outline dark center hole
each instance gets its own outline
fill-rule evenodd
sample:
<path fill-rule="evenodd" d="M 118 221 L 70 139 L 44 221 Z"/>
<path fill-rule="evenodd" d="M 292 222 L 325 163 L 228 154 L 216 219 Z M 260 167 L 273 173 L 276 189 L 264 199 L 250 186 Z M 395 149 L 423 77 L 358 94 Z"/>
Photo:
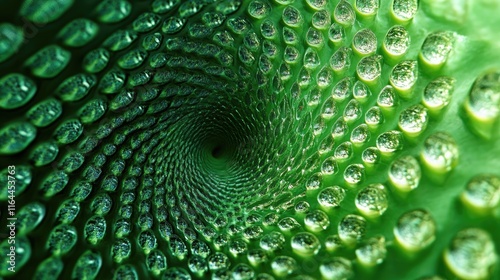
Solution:
<path fill-rule="evenodd" d="M 223 147 L 220 145 L 218 145 L 213 148 L 211 153 L 214 158 L 220 158 L 222 156 L 223 152 Z"/>

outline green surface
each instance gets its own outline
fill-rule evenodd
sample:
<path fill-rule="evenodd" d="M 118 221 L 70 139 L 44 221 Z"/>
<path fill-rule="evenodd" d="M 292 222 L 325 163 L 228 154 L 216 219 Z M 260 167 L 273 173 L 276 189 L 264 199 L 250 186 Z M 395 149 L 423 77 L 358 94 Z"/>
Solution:
<path fill-rule="evenodd" d="M 500 279 L 498 260 L 500 241 L 500 17 L 500 3 L 496 0 L 341 0 L 239 0 L 71 1 L 6 0 L 0 2 L 0 229 L 0 279 L 437 279 Z M 16 185 L 16 273 L 8 271 L 8 185 Z"/>

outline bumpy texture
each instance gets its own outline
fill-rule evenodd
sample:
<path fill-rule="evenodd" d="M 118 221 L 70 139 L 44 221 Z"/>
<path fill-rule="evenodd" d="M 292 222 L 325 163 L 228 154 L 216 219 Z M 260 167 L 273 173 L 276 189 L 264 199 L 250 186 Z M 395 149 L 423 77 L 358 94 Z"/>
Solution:
<path fill-rule="evenodd" d="M 45 279 L 500 279 L 498 252 L 500 245 L 500 139 L 499 135 L 500 94 L 500 3 L 495 0 L 224 0 L 84 1 L 62 0 L 1 1 L 0 5 L 0 228 L 7 229 L 8 186 L 16 182 L 16 273 L 9 272 L 7 238 L 0 243 L 0 278 Z"/>

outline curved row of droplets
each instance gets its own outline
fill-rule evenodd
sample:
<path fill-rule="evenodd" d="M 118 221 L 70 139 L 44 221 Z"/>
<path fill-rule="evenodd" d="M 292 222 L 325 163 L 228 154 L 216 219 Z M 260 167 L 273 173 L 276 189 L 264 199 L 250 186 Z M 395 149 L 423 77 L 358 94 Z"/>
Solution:
<path fill-rule="evenodd" d="M 86 53 L 81 72 L 64 79 L 55 91 L 56 95 L 31 106 L 22 121 L 18 120 L 0 130 L 1 154 L 10 154 L 28 150 L 31 166 L 18 166 L 18 191 L 39 189 L 48 202 L 58 193 L 69 196 L 54 212 L 38 201 L 26 205 L 19 211 L 19 267 L 35 259 L 30 257 L 31 245 L 26 237 L 41 224 L 57 224 L 46 237 L 46 259 L 37 267 L 36 277 L 52 277 L 66 271 L 74 277 L 95 278 L 108 265 L 115 267 L 114 278 L 123 279 L 149 273 L 167 279 L 211 276 L 215 279 L 267 279 L 305 274 L 300 262 L 304 256 L 320 263 L 311 275 L 333 280 L 353 276 L 356 264 L 374 266 L 385 260 L 389 242 L 383 235 L 366 234 L 372 217 L 385 214 L 392 193 L 415 191 L 422 177 L 421 162 L 427 172 L 448 173 L 458 164 L 458 143 L 447 133 L 437 131 L 426 137 L 419 155 L 396 155 L 424 132 L 428 125 L 451 101 L 455 79 L 445 76 L 435 77 L 423 87 L 417 83 L 422 71 L 443 67 L 453 47 L 454 32 L 430 33 L 418 51 L 419 61 L 406 59 L 417 56 L 406 27 L 417 13 L 416 1 L 394 0 L 389 10 L 380 10 L 376 1 L 337 2 L 333 8 L 325 1 L 279 1 L 271 2 L 256 0 L 245 3 L 238 1 L 186 1 L 154 1 L 149 12 L 139 15 L 128 28 L 113 33 L 97 48 Z M 2 77 L 2 109 L 15 109 L 29 103 L 39 90 L 35 79 L 58 77 L 70 63 L 71 52 L 58 45 L 49 45 L 26 60 L 28 74 L 15 73 Z M 444 257 L 450 269 L 461 278 L 485 277 L 496 260 L 492 238 L 482 229 L 467 229 L 458 233 Z M 216 132 L 234 137 L 230 145 L 250 144 L 251 151 L 241 157 L 242 147 L 234 153 L 238 177 L 217 177 L 202 159 L 191 156 L 202 151 L 197 141 Z M 406 250 L 420 250 L 431 245 L 438 229 L 430 212 L 417 208 L 401 215 L 394 227 L 394 237 Z M 469 114 L 479 120 L 479 127 L 499 115 L 485 100 L 492 82 L 498 81 L 498 71 L 479 77 L 466 102 Z M 495 175 L 480 175 L 472 178 L 461 196 L 466 203 L 479 208 L 493 208 L 499 203 L 493 199 L 500 182 Z M 57 36 L 66 48 L 86 46 L 97 34 L 99 25 L 86 18 L 70 22 Z M 45 4 L 26 0 L 20 12 L 33 21 L 56 19 L 73 1 L 53 1 Z M 133 7 L 126 1 L 105 1 L 96 8 L 99 23 L 124 21 Z M 381 16 L 392 16 L 397 24 L 389 28 L 380 45 L 371 21 Z M 53 165 L 54 169 L 37 188 L 30 185 L 33 168 Z M 63 121 L 63 108 L 84 99 L 83 108 L 70 119 Z M 44 127 L 53 127 L 51 140 L 30 146 Z M 215 115 L 233 133 L 201 119 Z M 88 248 L 71 266 L 65 256 L 84 248 Z M 22 34 L 6 36 L 13 49 L 19 48 Z M 15 34 L 21 31 L 11 24 L 2 24 L 1 34 Z M 355 207 L 353 212 L 339 217 L 336 209 L 349 207 L 349 200 Z M 143 252 L 144 265 L 132 265 L 137 250 Z M 387 174 L 388 182 L 371 178 L 382 171 Z M 483 256 L 481 265 L 475 264 L 474 253 Z M 114 67 L 111 60 L 121 51 Z M 63 157 L 62 147 L 71 147 Z M 355 261 L 347 256 L 354 250 Z"/>

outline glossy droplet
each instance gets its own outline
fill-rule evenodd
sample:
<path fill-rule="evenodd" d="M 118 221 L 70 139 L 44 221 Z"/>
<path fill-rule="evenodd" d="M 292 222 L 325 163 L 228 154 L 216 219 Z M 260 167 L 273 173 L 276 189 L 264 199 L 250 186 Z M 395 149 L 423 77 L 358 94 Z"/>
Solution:
<path fill-rule="evenodd" d="M 89 218 L 86 223 L 84 229 L 84 234 L 85 238 L 89 243 L 94 245 L 99 243 L 105 236 L 107 225 L 106 220 L 103 218 L 99 216 L 94 216 L 90 218 Z"/>
<path fill-rule="evenodd" d="M 312 8 L 317 10 L 320 9 L 324 8 L 327 4 L 327 0 L 306 0 L 307 4 Z"/>
<path fill-rule="evenodd" d="M 335 21 L 346 27 L 351 26 L 352 26 L 356 18 L 356 16 L 353 8 L 350 3 L 345 0 L 341 0 L 336 6 L 333 14 Z"/>
<path fill-rule="evenodd" d="M 56 90 L 56 92 L 61 99 L 65 101 L 77 101 L 85 97 L 89 93 L 90 89 L 94 86 L 96 82 L 96 78 L 92 75 L 82 74 L 78 74 L 68 78 L 61 83 Z"/>
<path fill-rule="evenodd" d="M 397 99 L 395 91 L 393 87 L 389 85 L 388 85 L 383 88 L 382 89 L 379 94 L 377 100 L 377 105 L 382 108 L 386 109 L 390 109 L 394 108 L 397 102 Z"/>
<path fill-rule="evenodd" d="M 330 59 L 329 63 L 331 68 L 335 71 L 337 72 L 341 72 L 346 70 L 349 69 L 351 61 L 351 54 L 352 52 L 350 48 L 345 47 L 341 47 L 334 53 Z"/>
<path fill-rule="evenodd" d="M 146 12 L 137 17 L 132 24 L 134 31 L 139 32 L 145 32 L 149 31 L 153 29 L 158 25 L 160 21 L 160 17 L 154 13 Z"/>
<path fill-rule="evenodd" d="M 73 4 L 73 0 L 33 0 L 29 1 L 24 1 L 20 9 L 19 14 L 31 21 L 41 25 L 44 25 L 48 23 L 56 20 L 62 16 Z"/>
<path fill-rule="evenodd" d="M 352 123 L 361 117 L 362 111 L 360 103 L 356 100 L 355 99 L 351 99 L 347 105 L 345 107 L 343 116 L 346 123 L 350 124 Z"/>
<path fill-rule="evenodd" d="M 62 112 L 62 104 L 54 98 L 49 98 L 33 106 L 26 114 L 29 121 L 33 124 L 38 127 L 44 127 L 49 125 L 61 116 Z"/>
<path fill-rule="evenodd" d="M 383 115 L 381 110 L 380 107 L 376 106 L 372 106 L 369 110 L 368 109 L 365 115 L 365 123 L 369 125 L 370 126 L 376 126 L 380 125 L 383 121 Z"/>
<path fill-rule="evenodd" d="M 442 132 L 438 132 L 430 136 L 425 140 L 423 150 L 422 148 L 421 157 L 424 163 L 432 170 L 439 172 L 447 172 L 454 168 L 457 165 L 459 156 L 458 148 L 457 144 L 453 138 L 446 133 Z"/>
<path fill-rule="evenodd" d="M 113 33 L 106 39 L 104 41 L 101 45 L 112 51 L 119 51 L 124 49 L 128 47 L 136 40 L 138 36 L 136 32 L 132 30 L 124 29 L 126 30 L 119 30 Z"/>
<path fill-rule="evenodd" d="M 56 219 L 60 222 L 64 224 L 70 224 L 75 220 L 78 215 L 80 211 L 80 205 L 76 200 L 72 199 L 68 199 L 68 200 L 62 202 L 59 207 L 56 213 Z"/>
<path fill-rule="evenodd" d="M 444 77 L 439 77 L 431 81 L 425 88 L 422 102 L 428 109 L 433 110 L 440 110 L 447 106 L 451 100 L 452 94 L 454 90 L 454 86 L 456 81 L 452 78 L 443 76 Z"/>
<path fill-rule="evenodd" d="M 8 59 L 15 53 L 19 50 L 24 39 L 23 36 L 23 30 L 20 28 L 13 25 L 9 23 L 1 23 L 0 26 L 0 63 Z"/>
<path fill-rule="evenodd" d="M 46 211 L 44 205 L 38 202 L 33 202 L 26 205 L 19 210 L 16 214 L 17 222 L 16 221 L 17 228 L 16 228 L 19 235 L 23 235 L 28 233 L 37 227 L 45 216 Z"/>
<path fill-rule="evenodd" d="M 325 212 L 324 212 L 320 210 L 317 210 L 310 212 L 305 216 L 304 220 L 305 226 L 311 230 L 316 232 L 325 230 L 329 225 L 330 223 L 329 219 Z"/>
<path fill-rule="evenodd" d="M 329 157 L 324 160 L 321 166 L 321 172 L 326 175 L 329 175 L 334 174 L 338 172 L 338 165 L 335 159 L 335 157 Z"/>
<path fill-rule="evenodd" d="M 348 243 L 353 243 L 359 240 L 364 236 L 366 229 L 366 221 L 363 217 L 353 214 L 349 214 L 342 219 L 338 225 L 338 232 L 339 236 L 343 242 Z"/>
<path fill-rule="evenodd" d="M 353 91 L 352 89 L 353 95 L 353 97 L 360 102 L 365 102 L 371 94 L 371 92 L 369 88 L 362 82 L 360 81 L 356 81 L 353 86 Z"/>
<path fill-rule="evenodd" d="M 317 237 L 314 235 L 308 232 L 302 232 L 293 236 L 291 240 L 291 246 L 294 252 L 300 255 L 304 255 L 309 256 L 317 254 L 321 247 L 321 245 Z"/>
<path fill-rule="evenodd" d="M 107 65 L 109 61 L 110 55 L 110 54 L 106 49 L 102 48 L 98 48 L 91 51 L 87 53 L 83 59 L 82 63 L 83 67 L 87 72 L 92 73 L 97 73 L 103 70 Z"/>
<path fill-rule="evenodd" d="M 311 69 L 313 69 L 317 68 L 320 64 L 320 60 L 317 52 L 313 49 L 309 47 L 310 48 L 307 48 L 305 53 L 304 54 L 304 67 Z"/>
<path fill-rule="evenodd" d="M 143 63 L 147 56 L 148 55 L 146 51 L 139 49 L 135 49 L 128 52 L 118 59 L 117 63 L 122 69 L 126 69 L 128 70 L 133 69 L 138 67 Z"/>
<path fill-rule="evenodd" d="M 271 11 L 271 7 L 269 3 L 267 1 L 261 0 L 253 0 L 248 6 L 248 13 L 253 17 L 257 19 L 261 19 L 267 16 L 268 16 Z"/>
<path fill-rule="evenodd" d="M 355 7 L 358 12 L 364 15 L 371 16 L 375 15 L 377 13 L 379 6 L 378 0 L 356 0 L 355 3 Z"/>
<path fill-rule="evenodd" d="M 388 54 L 396 57 L 401 56 L 407 52 L 410 45 L 410 37 L 408 31 L 402 26 L 397 25 L 388 30 L 383 42 L 383 48 Z"/>
<path fill-rule="evenodd" d="M 375 52 L 377 47 L 377 39 L 375 35 L 371 29 L 360 29 L 354 36 L 352 43 L 355 50 L 360 54 L 364 56 L 369 55 Z"/>
<path fill-rule="evenodd" d="M 63 255 L 69 252 L 73 247 L 76 243 L 77 239 L 77 232 L 75 227 L 69 225 L 61 224 L 52 229 L 50 233 L 45 246 L 47 250 L 49 250 L 53 255 L 58 256 Z"/>
<path fill-rule="evenodd" d="M 428 119 L 427 109 L 421 105 L 418 104 L 410 107 L 405 110 L 401 112 L 398 123 L 399 128 L 404 132 L 412 136 L 416 136 L 422 133 L 425 129 L 427 127 Z"/>
<path fill-rule="evenodd" d="M 417 12 L 418 6 L 418 1 L 416 0 L 393 0 L 392 7 L 392 12 L 393 14 L 396 18 L 397 19 L 401 21 L 408 21 L 412 19 L 414 19 L 413 18 Z"/>
<path fill-rule="evenodd" d="M 403 61 L 398 64 L 394 67 L 392 71 L 389 79 L 392 86 L 397 89 L 402 90 L 408 90 L 413 87 L 416 82 L 418 76 L 417 71 L 417 61 Z"/>
<path fill-rule="evenodd" d="M 360 191 L 357 195 L 355 200 L 355 204 L 358 210 L 363 214 L 367 216 L 374 217 L 382 215 L 386 211 L 388 207 L 388 200 L 387 193 L 384 186 L 381 184 L 372 184 Z"/>
<path fill-rule="evenodd" d="M 20 152 L 27 148 L 31 142 L 36 138 L 37 132 L 36 128 L 32 124 L 25 122 L 20 123 L 16 123 L 8 125 L 0 130 L 0 154 L 4 155 L 13 154 Z"/>
<path fill-rule="evenodd" d="M 115 240 L 111 247 L 111 258 L 112 256 L 114 262 L 117 263 L 121 263 L 121 262 L 129 257 L 131 252 L 131 245 L 129 240 L 124 238 L 120 238 L 120 239 Z"/>
<path fill-rule="evenodd" d="M 353 81 L 353 78 L 349 77 L 348 77 L 341 79 L 332 89 L 332 97 L 337 101 L 342 101 L 348 98 L 351 94 L 352 85 Z"/>
<path fill-rule="evenodd" d="M 289 26 L 292 27 L 298 27 L 303 21 L 302 15 L 301 14 L 299 10 L 292 6 L 287 6 L 283 11 L 282 18 L 284 23 Z"/>
<path fill-rule="evenodd" d="M 490 235 L 484 230 L 476 228 L 468 228 L 457 233 L 444 253 L 444 260 L 450 270 L 457 276 L 464 279 L 486 279 L 490 277 L 492 273 L 494 265 L 498 262 L 498 257 L 495 251 L 495 245 Z"/>
<path fill-rule="evenodd" d="M 364 57 L 364 58 L 360 60 L 356 68 L 356 72 L 359 78 L 363 81 L 368 82 L 372 82 L 376 80 L 381 74 L 382 68 L 381 64 L 382 58 L 382 56 L 378 55 L 374 55 L 372 56 Z"/>
<path fill-rule="evenodd" d="M 436 224 L 432 216 L 425 210 L 418 209 L 407 212 L 400 217 L 394 229 L 394 234 L 399 244 L 408 250 L 415 251 L 420 250 L 430 245 L 435 240 L 436 232 Z"/>
<path fill-rule="evenodd" d="M 95 279 L 98 274 L 102 264 L 102 258 L 100 254 L 92 251 L 88 250 L 79 257 L 73 269 L 72 274 L 72 278 L 81 279 Z"/>
<path fill-rule="evenodd" d="M 365 174 L 365 169 L 363 165 L 359 164 L 352 164 L 348 166 L 347 166 L 344 172 L 344 180 L 349 184 L 357 184 L 361 182 L 364 178 Z"/>
<path fill-rule="evenodd" d="M 64 45 L 72 47 L 80 47 L 85 45 L 89 43 L 98 33 L 99 27 L 96 23 L 88 19 L 83 18 L 79 18 L 74 20 L 70 22 L 58 33 L 58 37 L 62 38 Z"/>
<path fill-rule="evenodd" d="M 320 10 L 316 12 L 315 12 L 312 17 L 311 22 L 314 27 L 322 30 L 325 29 L 327 29 L 331 24 L 331 18 L 329 13 L 325 10 Z"/>
<path fill-rule="evenodd" d="M 333 280 L 340 280 L 353 278 L 354 274 L 351 261 L 345 258 L 341 257 L 333 257 L 322 261 L 319 269 L 321 274 L 324 279 Z"/>
<path fill-rule="evenodd" d="M 345 31 L 344 27 L 339 24 L 335 22 L 333 23 L 332 23 L 328 31 L 328 36 L 330 40 L 331 41 L 336 44 L 338 44 L 344 40 L 346 35 L 345 36 Z"/>
<path fill-rule="evenodd" d="M 8 199 L 9 194 L 8 190 L 9 182 L 8 184 L 9 179 L 9 175 L 15 178 L 16 195 L 19 195 L 23 193 L 32 181 L 32 175 L 31 168 L 27 166 L 23 165 L 17 165 L 15 169 L 15 174 L 11 175 L 12 171 L 9 174 L 10 169 L 6 167 L 0 171 L 0 201 L 4 201 Z"/>
<path fill-rule="evenodd" d="M 270 251 L 272 252 L 278 250 L 282 248 L 284 243 L 285 243 L 285 237 L 279 232 L 272 232 L 270 233 L 265 235 L 260 239 L 260 243 L 259 244 L 262 249 L 266 251 Z"/>
<path fill-rule="evenodd" d="M 370 133 L 367 125 L 366 124 L 362 124 L 353 129 L 350 139 L 352 143 L 356 145 L 360 145 L 368 142 L 370 137 Z"/>
<path fill-rule="evenodd" d="M 499 204 L 500 198 L 500 178 L 497 176 L 489 174 L 480 174 L 482 175 L 477 175 L 470 179 L 461 195 L 462 200 L 473 207 L 479 209 L 493 209 Z"/>
<path fill-rule="evenodd" d="M 128 17 L 131 11 L 132 7 L 128 1 L 124 0 L 106 0 L 99 3 L 99 5 L 94 9 L 100 21 L 106 23 L 115 23 L 121 21 L 127 17 Z"/>
<path fill-rule="evenodd" d="M 346 191 L 342 188 L 338 186 L 334 186 L 332 187 L 328 187 L 321 190 L 318 194 L 317 199 L 320 205 L 327 208 L 340 206 L 340 205 L 344 199 L 346 194 Z"/>
<path fill-rule="evenodd" d="M 380 159 L 380 151 L 375 147 L 367 147 L 362 153 L 362 159 L 364 163 L 368 166 L 378 163 Z"/>
<path fill-rule="evenodd" d="M 271 267 L 273 271 L 273 273 L 279 277 L 283 277 L 292 273 L 297 269 L 297 264 L 296 260 L 290 257 L 286 256 L 279 256 L 275 258 L 274 258 L 271 264 Z"/>
<path fill-rule="evenodd" d="M 36 76 L 42 78 L 52 78 L 56 76 L 66 67 L 69 62 L 71 58 L 71 52 L 68 51 L 56 45 L 50 45 L 46 47 L 41 49 L 29 58 L 27 59 L 25 64 L 31 69 L 31 73 Z"/>
<path fill-rule="evenodd" d="M 420 57 L 424 63 L 436 67 L 442 66 L 446 61 L 451 50 L 452 50 L 454 39 L 454 34 L 450 32 L 436 32 L 428 35 L 425 40 L 421 48 Z"/>
<path fill-rule="evenodd" d="M 43 166 L 48 164 L 54 161 L 57 156 L 59 152 L 59 148 L 55 142 L 47 142 L 39 144 L 38 144 L 34 149 L 30 155 L 30 160 L 33 164 L 35 166 Z"/>
<path fill-rule="evenodd" d="M 61 144 L 68 144 L 73 142 L 77 140 L 83 132 L 83 126 L 78 120 L 74 119 L 69 119 L 58 126 L 56 130 L 54 132 L 54 137 L 57 142 Z"/>
<path fill-rule="evenodd" d="M 37 86 L 32 80 L 25 76 L 21 74 L 16 73 L 12 73 L 5 76 L 0 79 L 0 108 L 5 109 L 15 109 L 20 107 L 24 105 L 30 101 L 34 96 L 37 90 Z"/>
<path fill-rule="evenodd" d="M 406 192 L 417 188 L 421 178 L 421 171 L 420 166 L 417 160 L 413 157 L 408 155 L 409 156 L 404 156 L 394 161 L 391 165 L 389 172 L 389 178 L 392 184 L 398 189 L 404 192 Z"/>
<path fill-rule="evenodd" d="M 355 251 L 357 259 L 359 260 L 359 262 L 367 266 L 372 266 L 380 264 L 383 262 L 387 254 L 387 251 L 385 243 L 385 238 L 382 236 L 378 236 L 369 239 L 359 248 Z"/>
<path fill-rule="evenodd" d="M 347 141 L 348 142 L 344 142 L 337 146 L 334 153 L 335 158 L 340 161 L 344 161 L 348 159 L 352 156 L 353 151 L 352 144 L 351 142 Z"/>
<path fill-rule="evenodd" d="M 401 132 L 394 130 L 386 132 L 385 132 L 379 135 L 376 141 L 377 148 L 382 152 L 385 153 L 392 153 L 402 148 L 402 139 Z"/>
<path fill-rule="evenodd" d="M 488 138 L 491 138 L 492 131 L 495 131 L 492 125 L 498 118 L 500 114 L 500 70 L 492 70 L 494 71 L 489 71 L 482 74 L 476 79 L 467 99 L 465 105 L 468 115 L 472 117 L 473 121 L 472 124 L 479 133 Z"/>

